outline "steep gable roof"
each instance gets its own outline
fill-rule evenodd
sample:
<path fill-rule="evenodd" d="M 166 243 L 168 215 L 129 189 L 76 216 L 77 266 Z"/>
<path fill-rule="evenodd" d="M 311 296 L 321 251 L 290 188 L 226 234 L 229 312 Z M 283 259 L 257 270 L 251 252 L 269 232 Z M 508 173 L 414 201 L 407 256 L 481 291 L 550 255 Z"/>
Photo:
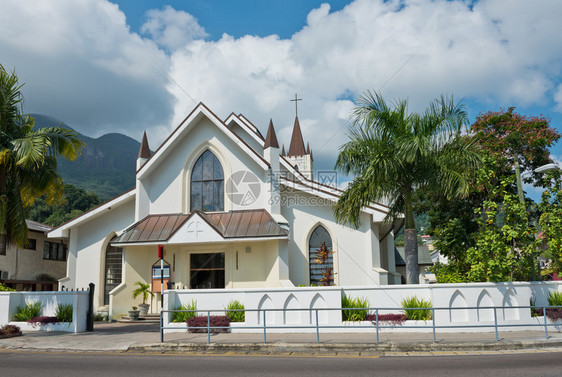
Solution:
<path fill-rule="evenodd" d="M 223 123 L 209 108 L 200 102 L 194 109 L 159 147 L 141 168 L 137 172 L 137 177 L 141 178 L 149 172 L 158 162 L 163 156 L 167 155 L 173 146 L 177 143 L 180 136 L 189 129 L 191 125 L 195 123 L 201 117 L 207 117 L 220 130 L 237 145 L 251 158 L 263 169 L 269 169 L 269 163 L 256 151 L 251 147 L 237 134 Z"/>

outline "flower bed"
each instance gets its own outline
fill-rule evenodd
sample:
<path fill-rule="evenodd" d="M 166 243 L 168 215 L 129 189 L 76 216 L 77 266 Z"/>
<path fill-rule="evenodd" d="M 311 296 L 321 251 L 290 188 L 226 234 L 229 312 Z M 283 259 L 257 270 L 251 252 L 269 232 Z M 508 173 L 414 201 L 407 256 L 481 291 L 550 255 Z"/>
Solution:
<path fill-rule="evenodd" d="M 210 330 L 211 333 L 225 333 L 229 332 L 230 328 L 230 321 L 228 317 L 224 316 L 210 316 L 209 324 L 211 328 Z M 208 320 L 208 316 L 198 316 L 187 320 L 188 332 L 193 333 L 207 333 Z M 212 328 L 213 327 L 222 327 L 220 328 Z"/>

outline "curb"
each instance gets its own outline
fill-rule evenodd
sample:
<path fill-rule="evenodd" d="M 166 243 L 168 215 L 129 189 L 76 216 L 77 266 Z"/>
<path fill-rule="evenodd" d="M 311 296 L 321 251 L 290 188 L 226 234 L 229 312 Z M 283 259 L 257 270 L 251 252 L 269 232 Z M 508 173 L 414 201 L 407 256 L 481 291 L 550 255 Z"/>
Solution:
<path fill-rule="evenodd" d="M 179 353 L 224 352 L 281 354 L 294 353 L 332 354 L 337 353 L 358 353 L 381 354 L 388 352 L 433 352 L 476 351 L 495 351 L 524 350 L 550 348 L 562 348 L 562 340 L 546 341 L 518 341 L 486 343 L 430 343 L 426 344 L 418 343 L 409 344 L 399 343 L 364 344 L 340 344 L 292 343 L 244 343 L 240 344 L 210 343 L 161 343 L 141 344 L 130 346 L 126 352 L 135 353 L 153 352 L 164 353 L 170 352 Z"/>

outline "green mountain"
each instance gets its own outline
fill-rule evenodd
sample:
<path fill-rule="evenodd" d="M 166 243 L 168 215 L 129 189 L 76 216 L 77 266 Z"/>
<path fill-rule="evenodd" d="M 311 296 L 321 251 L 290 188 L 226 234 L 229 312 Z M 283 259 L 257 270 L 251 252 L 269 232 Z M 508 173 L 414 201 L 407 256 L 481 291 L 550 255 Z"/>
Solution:
<path fill-rule="evenodd" d="M 97 138 L 91 138 L 77 132 L 79 139 L 85 143 L 85 147 L 80 157 L 74 161 L 68 161 L 64 159 L 59 159 L 57 169 L 64 182 L 83 189 L 89 192 L 95 192 L 101 199 L 106 200 L 134 187 L 135 183 L 136 160 L 140 146 L 139 142 L 127 136 L 117 133 L 110 133 Z M 39 114 L 30 114 L 35 120 L 36 127 L 41 128 L 59 126 L 72 129 L 70 126 L 52 117 Z"/>

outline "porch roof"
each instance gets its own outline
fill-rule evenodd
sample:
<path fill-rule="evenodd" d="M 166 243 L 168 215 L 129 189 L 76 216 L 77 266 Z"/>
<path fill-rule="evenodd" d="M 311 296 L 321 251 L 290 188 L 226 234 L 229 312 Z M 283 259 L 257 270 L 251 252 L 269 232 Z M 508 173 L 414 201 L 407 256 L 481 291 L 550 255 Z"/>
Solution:
<path fill-rule="evenodd" d="M 149 215 L 128 228 L 120 235 L 111 240 L 111 244 L 122 244 L 156 242 L 167 242 L 188 219 L 197 214 L 206 222 L 224 239 L 251 238 L 286 237 L 289 233 L 279 225 L 265 209 L 256 209 L 254 210 L 239 210 L 235 211 L 207 213 L 196 210 L 189 214 L 165 214 Z"/>

